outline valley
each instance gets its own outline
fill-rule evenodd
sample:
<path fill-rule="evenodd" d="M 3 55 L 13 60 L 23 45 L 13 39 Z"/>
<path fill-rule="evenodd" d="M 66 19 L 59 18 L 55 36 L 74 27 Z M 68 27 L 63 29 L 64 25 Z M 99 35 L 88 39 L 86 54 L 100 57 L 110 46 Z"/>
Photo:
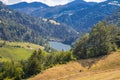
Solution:
<path fill-rule="evenodd" d="M 36 18 L 32 16 L 24 14 L 25 13 L 21 13 L 8 8 L 8 7 L 1 2 L 0 3 L 0 22 L 1 20 L 0 25 L 0 38 L 4 40 L 16 41 L 20 41 L 29 42 L 37 44 L 42 45 L 46 44 L 49 39 L 53 38 L 62 40 L 62 42 L 68 42 L 66 43 L 70 44 L 75 41 L 75 40 L 78 36 L 77 32 L 72 28 L 71 28 L 65 24 L 59 23 L 60 24 L 55 24 L 58 23 L 54 20 L 41 18 Z"/>
<path fill-rule="evenodd" d="M 45 0 L 41 1 L 39 0 L 35 2 L 34 0 L 30 1 L 24 0 L 25 2 L 19 0 L 14 2 L 9 0 L 8 1 L 0 0 L 0 80 L 119 80 L 120 78 L 120 20 L 120 1 L 118 0 L 92 1 L 80 0 L 76 0 L 64 2 L 66 0 L 61 1 L 53 0 L 54 1 Z M 48 1 L 50 3 L 55 6 L 47 5 Z M 60 5 L 56 5 L 59 3 Z"/>

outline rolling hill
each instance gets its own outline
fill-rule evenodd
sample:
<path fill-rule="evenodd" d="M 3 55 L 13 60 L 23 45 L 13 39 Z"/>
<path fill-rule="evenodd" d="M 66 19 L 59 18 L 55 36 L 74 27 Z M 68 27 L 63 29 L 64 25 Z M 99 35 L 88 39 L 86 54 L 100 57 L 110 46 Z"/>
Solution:
<path fill-rule="evenodd" d="M 39 74 L 36 76 L 32 78 L 28 79 L 29 80 L 40 80 L 38 79 L 45 80 L 116 80 L 120 79 L 119 72 L 120 74 L 120 53 L 118 50 L 117 52 L 113 52 L 112 54 L 97 58 L 90 59 L 86 59 L 78 61 L 72 62 L 62 65 L 58 65 L 43 72 L 44 73 Z M 52 72 L 52 76 L 51 74 Z"/>

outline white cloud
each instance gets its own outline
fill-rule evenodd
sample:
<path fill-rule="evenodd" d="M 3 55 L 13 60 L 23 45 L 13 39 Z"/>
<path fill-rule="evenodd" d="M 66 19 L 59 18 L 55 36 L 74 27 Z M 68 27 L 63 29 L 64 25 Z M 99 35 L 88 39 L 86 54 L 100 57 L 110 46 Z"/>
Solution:
<path fill-rule="evenodd" d="M 41 2 L 46 4 L 50 6 L 60 5 L 67 4 L 69 2 L 74 1 L 72 0 L 22 0 L 20 1 L 32 2 L 36 1 L 37 2 Z"/>
<path fill-rule="evenodd" d="M 106 0 L 85 0 L 83 1 L 90 2 L 99 2 L 108 1 Z"/>
<path fill-rule="evenodd" d="M 0 0 L 1 1 L 6 4 L 8 3 L 8 0 Z"/>

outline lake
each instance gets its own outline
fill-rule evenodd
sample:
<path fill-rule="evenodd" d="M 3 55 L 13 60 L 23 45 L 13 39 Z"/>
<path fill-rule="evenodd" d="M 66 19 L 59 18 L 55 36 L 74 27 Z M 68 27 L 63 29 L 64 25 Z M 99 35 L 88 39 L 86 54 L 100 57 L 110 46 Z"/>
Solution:
<path fill-rule="evenodd" d="M 71 49 L 71 46 L 69 45 L 64 44 L 60 42 L 53 41 L 49 41 L 50 47 L 51 47 L 59 51 L 63 51 L 62 50 L 66 51 Z"/>

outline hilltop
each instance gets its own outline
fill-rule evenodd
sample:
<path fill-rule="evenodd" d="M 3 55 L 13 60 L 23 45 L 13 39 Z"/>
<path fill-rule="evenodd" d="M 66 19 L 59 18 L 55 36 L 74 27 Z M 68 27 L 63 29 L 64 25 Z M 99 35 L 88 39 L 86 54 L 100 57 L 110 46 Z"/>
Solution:
<path fill-rule="evenodd" d="M 57 80 L 86 80 L 90 79 L 99 80 L 111 80 L 120 79 L 119 72 L 120 74 L 120 53 L 118 50 L 117 52 L 113 52 L 109 55 L 103 56 L 103 57 L 88 59 L 79 60 L 79 61 L 70 62 L 66 64 L 62 65 L 58 65 L 43 72 L 44 73 L 39 74 L 36 76 L 32 78 L 28 79 L 29 80 L 54 80 L 52 79 Z M 52 76 L 51 74 L 52 72 Z"/>

